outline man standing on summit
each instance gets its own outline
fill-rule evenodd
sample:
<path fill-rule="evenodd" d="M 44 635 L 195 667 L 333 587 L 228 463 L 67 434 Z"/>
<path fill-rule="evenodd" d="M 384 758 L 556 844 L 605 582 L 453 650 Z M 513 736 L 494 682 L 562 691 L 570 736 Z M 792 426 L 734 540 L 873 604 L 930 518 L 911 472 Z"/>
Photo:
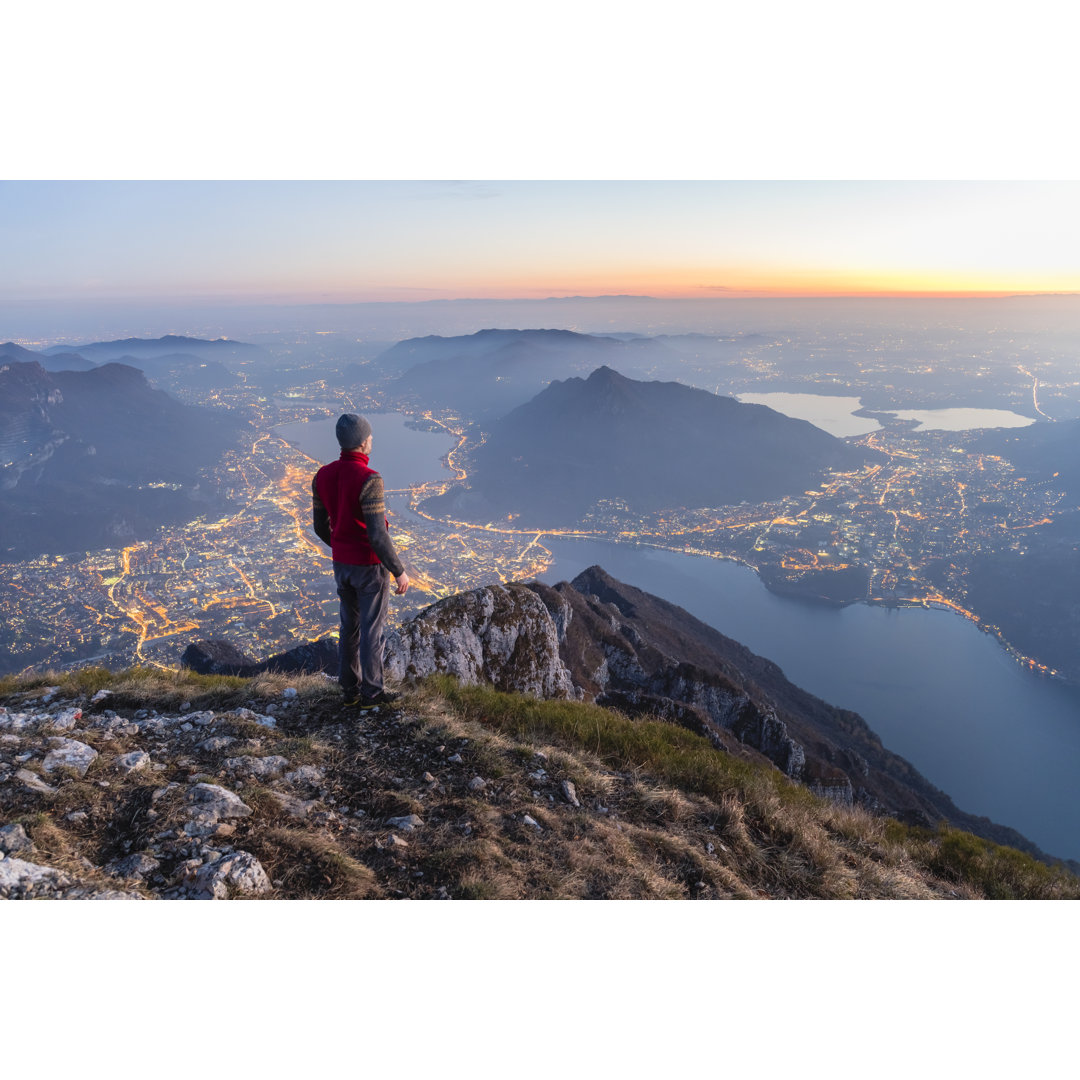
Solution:
<path fill-rule="evenodd" d="M 359 414 L 344 414 L 337 420 L 336 435 L 341 448 L 340 459 L 322 467 L 313 477 L 313 529 L 320 539 L 331 547 L 335 580 L 340 601 L 339 680 L 346 705 L 368 709 L 393 702 L 400 695 L 386 692 L 383 683 L 383 630 L 388 610 L 391 574 L 396 579 L 395 595 L 405 594 L 410 582 L 388 532 L 382 477 L 368 466 L 373 440 L 371 424 Z"/>

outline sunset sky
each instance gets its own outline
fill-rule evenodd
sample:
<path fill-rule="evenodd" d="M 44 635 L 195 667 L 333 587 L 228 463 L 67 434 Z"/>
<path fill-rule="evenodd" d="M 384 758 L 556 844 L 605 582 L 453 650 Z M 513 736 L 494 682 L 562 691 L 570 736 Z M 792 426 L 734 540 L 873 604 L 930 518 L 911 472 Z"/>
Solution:
<path fill-rule="evenodd" d="M 0 230 L 5 244 L 0 291 L 10 301 L 325 302 L 639 294 L 667 297 L 885 295 L 989 295 L 1080 291 L 1080 184 L 1073 182 L 596 181 L 58 182 L 15 181 L 0 184 Z"/>

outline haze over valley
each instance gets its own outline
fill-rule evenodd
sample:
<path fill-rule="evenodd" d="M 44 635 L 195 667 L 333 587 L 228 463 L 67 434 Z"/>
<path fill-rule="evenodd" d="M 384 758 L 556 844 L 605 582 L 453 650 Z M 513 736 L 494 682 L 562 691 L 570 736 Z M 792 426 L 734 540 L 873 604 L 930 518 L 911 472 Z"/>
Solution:
<path fill-rule="evenodd" d="M 1009 624 L 1025 642 L 1025 615 L 985 588 L 985 566 L 1039 566 L 1037 590 L 1058 598 L 1049 564 L 1067 574 L 1078 498 L 1070 418 L 1079 411 L 1080 361 L 1066 353 L 1064 328 L 1077 306 L 1072 300 L 944 301 L 851 302 L 823 301 L 819 316 L 792 337 L 792 302 L 759 302 L 729 310 L 719 301 L 665 306 L 691 310 L 695 328 L 711 315 L 718 330 L 643 336 L 636 328 L 660 301 L 598 299 L 594 318 L 609 320 L 618 309 L 632 330 L 594 334 L 516 329 L 366 343 L 342 331 L 251 335 L 263 341 L 204 340 L 193 334 L 102 342 L 30 342 L 1 346 L 7 383 L 21 389 L 5 395 L 7 557 L 106 549 L 109 536 L 150 541 L 155 524 L 208 510 L 189 500 L 222 498 L 249 508 L 235 520 L 244 529 L 257 504 L 307 552 L 319 552 L 307 534 L 302 480 L 312 462 L 271 434 L 275 425 L 349 410 L 400 410 L 413 425 L 444 433 L 451 454 L 445 479 L 399 497 L 410 542 L 440 553 L 416 569 L 434 597 L 456 587 L 543 566 L 542 541 L 546 528 L 733 557 L 755 565 L 772 588 L 835 602 L 926 603 L 948 606 L 1009 639 Z M 843 441 L 758 406 L 738 406 L 722 395 L 775 392 L 777 388 L 860 398 L 875 431 Z M 904 407 L 939 409 L 1004 409 L 1033 427 L 1012 432 L 920 431 L 894 414 Z M 25 515 L 48 512 L 48 482 L 82 484 L 93 461 L 96 505 L 73 535 L 57 528 L 34 537 Z M 1068 614 L 1062 610 L 1047 633 L 1061 648 L 1034 650 L 1029 661 L 1074 677 Z M 552 396 L 595 387 L 603 374 L 613 428 L 586 398 L 573 406 Z M 258 652 L 277 646 L 286 632 L 266 634 L 257 601 L 242 619 Z M 801 427 L 808 437 L 838 447 L 833 460 L 816 462 L 807 445 L 785 444 L 777 432 Z M 122 633 L 100 640 L 106 655 L 129 656 L 156 640 L 153 634 L 131 640 Z M 716 401 L 717 416 L 686 414 L 676 381 Z M 756 414 L 778 426 L 749 439 L 725 417 Z M 168 423 L 142 401 L 168 402 L 153 386 L 184 399 L 188 412 L 173 404 Z M 109 377 L 101 362 L 113 364 L 112 414 L 88 388 Z M 51 460 L 50 437 L 83 452 L 76 465 Z M 144 515 L 138 505 L 164 493 L 178 506 Z M 766 458 L 787 474 L 753 490 Z M 468 537 L 466 566 L 447 546 L 446 535 Z M 488 316 L 501 305 L 455 308 L 455 318 Z M 630 388 L 653 396 L 631 406 L 614 398 Z M 982 605 L 992 619 L 967 602 L 972 569 Z M 1042 341 L 1032 326 L 1045 311 L 1055 312 Z M 83 427 L 67 433 L 58 418 L 66 407 Z M 41 404 L 65 384 L 69 404 Z M 32 466 L 41 485 L 11 482 Z M 323 315 L 349 321 L 357 311 L 326 309 Z M 956 313 L 975 328 L 939 325 Z M 597 465 L 605 452 L 624 479 Z M 579 315 L 589 302 L 566 300 L 567 311 Z M 55 660 L 73 652 L 60 636 Z M 635 441 L 641 460 L 623 461 Z M 212 466 L 196 490 L 195 471 Z M 113 508 L 121 490 L 127 517 Z M 393 485 L 393 461 L 382 465 Z M 222 457 L 227 442 L 239 457 Z"/>
<path fill-rule="evenodd" d="M 790 303 L 668 305 L 694 314 L 684 325 L 645 326 L 660 303 L 629 298 L 538 302 L 533 310 L 626 320 L 600 332 L 525 327 L 364 339 L 339 328 L 202 337 L 202 327 L 154 339 L 122 333 L 106 342 L 25 340 L 2 347 L 5 524 L 0 575 L 5 671 L 88 662 L 174 664 L 189 640 L 221 636 L 257 659 L 336 630 L 337 608 L 327 552 L 310 531 L 310 475 L 335 449 L 328 427 L 342 410 L 367 413 L 377 432 L 372 461 L 386 477 L 392 532 L 416 586 L 393 613 L 402 620 L 436 598 L 501 580 L 527 580 L 545 574 L 554 562 L 550 544 L 568 538 L 657 548 L 751 565 L 770 590 L 803 603 L 938 607 L 991 633 L 1025 668 L 1080 682 L 1076 562 L 1080 508 L 1075 457 L 1080 362 L 1067 346 L 1073 301 L 952 301 L 823 303 L 817 318 L 794 327 Z M 735 394 L 770 395 L 769 400 L 840 402 L 873 430 L 841 439 L 799 418 L 732 399 Z M 952 430 L 932 426 L 944 409 L 1029 427 Z M 450 322 L 488 318 L 501 305 L 462 304 Z M 415 304 L 394 314 L 426 329 L 431 310 Z M 347 324 L 359 314 L 352 308 L 322 312 Z M 910 408 L 925 411 L 928 425 L 897 415 Z"/>

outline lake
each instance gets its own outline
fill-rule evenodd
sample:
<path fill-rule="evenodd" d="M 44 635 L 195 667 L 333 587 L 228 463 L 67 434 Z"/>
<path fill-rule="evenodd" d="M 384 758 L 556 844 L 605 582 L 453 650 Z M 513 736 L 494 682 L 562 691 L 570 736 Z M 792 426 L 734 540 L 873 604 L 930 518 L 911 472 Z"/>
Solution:
<path fill-rule="evenodd" d="M 1080 758 L 1080 690 L 1033 674 L 1012 660 L 996 641 L 966 620 L 945 611 L 916 608 L 890 609 L 859 604 L 839 608 L 806 604 L 769 593 L 752 570 L 734 562 L 629 545 L 564 539 L 544 541 L 556 560 L 543 579 L 551 583 L 569 579 L 595 563 L 617 578 L 683 607 L 699 619 L 778 664 L 791 681 L 832 704 L 858 712 L 891 750 L 906 758 L 963 809 L 1017 829 L 1052 855 L 1080 859 L 1080 788 L 1075 781 Z"/>
<path fill-rule="evenodd" d="M 746 393 L 735 395 L 740 402 L 764 405 L 787 416 L 808 421 L 838 438 L 860 435 L 880 430 L 882 426 L 877 420 L 853 415 L 862 405 L 858 397 L 797 393 L 767 392 L 763 393 Z"/>
<path fill-rule="evenodd" d="M 767 392 L 763 393 L 744 393 L 735 396 L 740 402 L 765 405 L 789 417 L 806 420 L 839 438 L 861 435 L 881 429 L 882 425 L 875 419 L 853 415 L 861 406 L 861 400 L 856 397 L 800 393 Z M 1008 410 L 976 408 L 944 408 L 908 410 L 874 410 L 878 413 L 919 422 L 916 431 L 938 430 L 961 431 L 988 428 L 1009 428 L 1024 427 L 1034 423 L 1032 419 Z"/>
<path fill-rule="evenodd" d="M 985 428 L 1018 428 L 1033 425 L 1035 420 L 1007 410 L 973 408 L 946 408 L 940 409 L 891 411 L 889 415 L 895 415 L 898 419 L 919 421 L 916 431 L 933 430 L 961 431 Z"/>

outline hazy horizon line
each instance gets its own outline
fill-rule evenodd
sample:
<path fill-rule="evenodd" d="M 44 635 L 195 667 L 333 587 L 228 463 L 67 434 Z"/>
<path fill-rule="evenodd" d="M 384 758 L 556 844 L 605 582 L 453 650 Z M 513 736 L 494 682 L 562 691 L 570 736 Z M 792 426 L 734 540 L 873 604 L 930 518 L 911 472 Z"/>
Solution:
<path fill-rule="evenodd" d="M 957 291 L 930 291 L 842 293 L 729 293 L 706 296 L 658 296 L 650 294 L 578 294 L 539 296 L 464 296 L 415 299 L 314 300 L 195 296 L 180 298 L 174 296 L 148 297 L 81 297 L 24 299 L 10 306 L 31 306 L 48 305 L 53 307 L 114 306 L 162 306 L 172 308 L 217 306 L 226 307 L 272 307 L 277 308 L 310 307 L 342 308 L 366 306 L 408 306 L 481 303 L 498 304 L 579 301 L 623 301 L 669 303 L 718 303 L 734 301 L 879 300 L 995 300 L 1080 297 L 1080 290 L 1051 292 L 993 291 Z"/>

